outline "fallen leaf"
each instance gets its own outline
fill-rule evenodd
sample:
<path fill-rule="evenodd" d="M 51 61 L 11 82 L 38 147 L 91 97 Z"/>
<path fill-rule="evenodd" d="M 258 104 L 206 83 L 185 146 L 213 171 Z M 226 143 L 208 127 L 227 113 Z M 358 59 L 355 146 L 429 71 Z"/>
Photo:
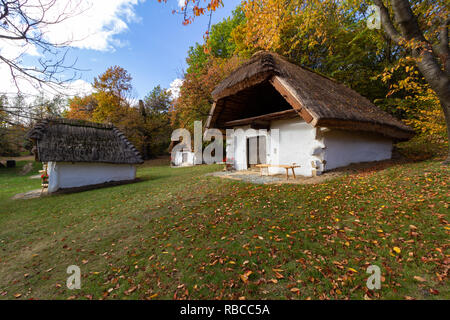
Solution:
<path fill-rule="evenodd" d="M 414 278 L 416 281 L 423 282 L 427 282 L 425 281 L 427 280 L 422 277 L 418 276 L 414 276 Z"/>
<path fill-rule="evenodd" d="M 278 272 L 275 272 L 275 277 L 278 279 L 282 279 L 285 277 L 283 275 Z"/>
<path fill-rule="evenodd" d="M 248 271 L 244 273 L 245 274 L 240 275 L 241 280 L 245 283 L 249 282 L 248 281 L 248 277 L 252 274 L 252 271 Z"/>

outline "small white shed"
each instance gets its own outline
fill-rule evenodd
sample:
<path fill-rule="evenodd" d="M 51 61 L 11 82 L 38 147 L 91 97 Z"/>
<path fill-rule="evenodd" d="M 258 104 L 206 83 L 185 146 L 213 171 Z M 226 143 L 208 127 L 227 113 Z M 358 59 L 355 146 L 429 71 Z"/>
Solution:
<path fill-rule="evenodd" d="M 354 163 L 391 159 L 393 143 L 410 139 L 414 134 L 413 130 L 389 114 L 380 109 L 358 93 L 333 80 L 289 62 L 284 58 L 274 53 L 262 51 L 257 53 L 218 85 L 212 93 L 214 101 L 205 128 L 234 129 L 233 139 L 227 139 L 227 158 L 237 170 L 245 170 L 256 164 L 272 165 L 269 169 L 269 173 L 285 173 L 285 169 L 275 165 L 300 165 L 295 170 L 296 174 L 311 176 L 322 172 Z M 252 146 L 257 155 L 250 162 Z"/>
<path fill-rule="evenodd" d="M 44 120 L 35 125 L 33 129 L 26 136 L 35 143 L 34 151 L 36 160 L 47 164 L 48 184 L 48 194 L 61 189 L 68 189 L 102 184 L 111 182 L 130 181 L 136 179 L 136 165 L 144 162 L 136 149 L 117 128 L 111 125 L 95 123 L 78 120 L 58 118 Z"/>
<path fill-rule="evenodd" d="M 193 166 L 195 165 L 195 156 L 194 152 L 188 151 L 178 151 L 174 153 L 176 154 L 171 156 L 171 164 L 176 167 Z"/>

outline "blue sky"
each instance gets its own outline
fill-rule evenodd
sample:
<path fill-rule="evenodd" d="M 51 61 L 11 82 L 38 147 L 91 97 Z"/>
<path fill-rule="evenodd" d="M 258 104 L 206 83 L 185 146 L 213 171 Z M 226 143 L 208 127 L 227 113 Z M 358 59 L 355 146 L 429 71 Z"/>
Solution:
<path fill-rule="evenodd" d="M 91 90 L 90 84 L 94 77 L 102 73 L 110 66 L 118 65 L 126 69 L 133 76 L 134 98 L 142 98 L 158 84 L 168 89 L 172 81 L 182 76 L 182 72 L 186 67 L 185 59 L 189 48 L 197 42 L 203 42 L 203 37 L 207 29 L 209 16 L 197 17 L 194 23 L 186 26 L 182 25 L 183 16 L 171 12 L 179 7 L 179 1 L 184 4 L 184 0 L 170 0 L 160 3 L 156 0 L 58 0 L 52 5 L 51 10 L 45 12 L 47 21 L 51 21 L 63 13 L 69 14 L 70 18 L 59 23 L 46 26 L 42 31 L 46 40 L 52 43 L 63 43 L 71 40 L 71 48 L 66 62 L 70 64 L 77 59 L 76 67 L 83 70 L 78 80 L 71 83 L 66 93 L 70 95 L 85 93 Z M 47 57 L 37 46 L 26 42 L 1 40 L 0 45 L 0 55 L 26 66 L 38 65 L 38 60 Z M 18 91 L 9 69 L 5 64 L 0 64 L 0 92 L 13 95 Z M 216 23 L 229 16 L 241 0 L 224 0 L 224 6 L 213 13 L 212 24 Z M 39 94 L 40 90 L 36 85 L 20 78 L 19 85 L 21 92 L 31 96 Z M 53 3 L 52 0 L 28 0 L 28 5 L 33 8 L 29 14 L 35 14 L 34 7 L 40 3 Z M 50 95 L 56 92 L 49 90 Z M 66 80 L 70 74 L 66 74 Z"/>
<path fill-rule="evenodd" d="M 171 82 L 182 75 L 182 70 L 186 68 L 185 60 L 188 49 L 197 42 L 202 42 L 204 33 L 207 29 L 208 17 L 198 17 L 193 24 L 182 26 L 182 15 L 172 14 L 172 10 L 176 8 L 178 3 L 174 0 L 170 0 L 166 3 L 159 3 L 155 0 L 149 0 L 136 6 L 135 11 L 140 21 L 128 23 L 128 30 L 115 36 L 116 40 L 120 41 L 123 45 L 115 45 L 113 50 L 105 51 L 100 51 L 81 49 L 73 49 L 73 55 L 78 57 L 78 68 L 87 69 L 91 71 L 83 72 L 82 79 L 88 82 L 92 81 L 94 77 L 103 72 L 110 66 L 119 65 L 127 70 L 133 76 L 133 86 L 137 97 L 142 98 L 155 86 L 159 84 L 163 87 L 168 88 Z M 234 8 L 239 4 L 241 0 L 226 0 L 223 6 L 213 13 L 212 23 L 216 23 L 229 16 Z"/>

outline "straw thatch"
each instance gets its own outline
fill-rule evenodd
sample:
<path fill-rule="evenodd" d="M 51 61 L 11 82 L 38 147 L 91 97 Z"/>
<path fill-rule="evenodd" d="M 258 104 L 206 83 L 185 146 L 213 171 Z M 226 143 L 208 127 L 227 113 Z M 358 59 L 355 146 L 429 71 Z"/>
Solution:
<path fill-rule="evenodd" d="M 57 119 L 46 119 L 36 124 L 34 128 L 28 132 L 27 137 L 35 142 L 36 146 L 36 157 L 38 161 L 45 162 L 87 162 L 121 164 L 139 164 L 144 162 L 140 154 L 136 149 L 117 128 L 111 125 L 95 123 L 85 121 L 59 118 Z"/>
<path fill-rule="evenodd" d="M 215 127 L 224 128 L 236 120 L 272 113 L 276 114 L 292 108 L 311 125 L 349 130 L 376 132 L 398 140 L 407 140 L 415 134 L 412 129 L 377 107 L 368 100 L 351 89 L 331 79 L 313 72 L 289 62 L 278 54 L 260 51 L 245 63 L 239 67 L 216 87 L 212 94 L 215 101 L 207 121 L 207 128 Z"/>

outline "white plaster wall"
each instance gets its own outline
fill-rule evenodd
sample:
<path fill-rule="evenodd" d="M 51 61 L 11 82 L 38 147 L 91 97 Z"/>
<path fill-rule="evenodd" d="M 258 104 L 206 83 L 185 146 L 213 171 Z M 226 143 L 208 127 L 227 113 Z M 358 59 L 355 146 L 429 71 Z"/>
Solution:
<path fill-rule="evenodd" d="M 321 142 L 316 139 L 316 129 L 300 118 L 295 119 L 272 121 L 270 131 L 262 130 L 249 130 L 249 126 L 235 127 L 234 148 L 234 165 L 237 170 L 247 170 L 247 138 L 255 136 L 266 136 L 266 158 L 268 164 L 276 164 L 289 165 L 296 163 L 302 167 L 294 169 L 297 175 L 311 176 L 312 172 L 311 161 L 316 160 L 316 156 L 311 155 L 316 148 L 322 148 Z M 285 174 L 285 169 L 281 168 L 272 167 L 268 169 L 270 174 Z M 278 129 L 278 137 L 275 133 L 274 129 Z M 227 144 L 227 158 L 229 155 L 229 149 Z M 289 169 L 289 176 L 293 172 Z M 235 130 L 241 129 L 240 132 Z"/>
<path fill-rule="evenodd" d="M 392 140 L 383 136 L 374 134 L 352 131 L 334 130 L 330 130 L 323 133 L 323 140 L 326 147 L 323 157 L 326 161 L 325 170 L 329 170 L 340 167 L 346 166 L 352 163 L 375 161 L 390 159 L 392 154 Z"/>
<path fill-rule="evenodd" d="M 49 193 L 54 192 L 61 188 L 70 188 L 98 184 L 115 181 L 132 180 L 136 178 L 136 169 L 135 165 L 121 164 L 91 163 L 69 163 L 57 162 L 59 163 L 50 162 L 48 170 L 49 178 Z"/>
<path fill-rule="evenodd" d="M 180 151 L 176 152 L 174 157 L 172 160 L 175 166 L 193 166 L 195 162 L 194 163 L 195 158 L 195 154 L 192 152 L 183 152 Z M 187 161 L 185 162 L 183 162 L 183 153 L 186 153 L 187 155 Z"/>
<path fill-rule="evenodd" d="M 316 140 L 316 128 L 315 128 L 300 118 L 299 119 L 279 120 L 271 122 L 271 133 L 273 129 L 279 129 L 279 146 L 275 143 L 272 144 L 270 152 L 271 156 L 271 164 L 275 164 L 290 165 L 294 163 L 302 167 L 295 169 L 295 173 L 299 175 L 308 176 L 312 176 L 312 170 L 311 161 L 315 160 L 315 158 L 312 154 L 315 149 L 322 146 L 320 141 Z M 286 172 L 284 168 L 277 168 L 273 167 L 269 169 L 269 173 L 285 174 Z M 293 171 L 289 170 L 289 174 L 291 175 Z"/>

